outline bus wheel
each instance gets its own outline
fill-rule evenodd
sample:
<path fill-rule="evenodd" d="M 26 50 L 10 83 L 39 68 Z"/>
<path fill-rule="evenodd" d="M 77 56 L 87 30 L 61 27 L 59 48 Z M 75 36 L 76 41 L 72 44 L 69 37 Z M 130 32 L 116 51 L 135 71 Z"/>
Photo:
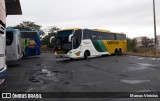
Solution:
<path fill-rule="evenodd" d="M 118 49 L 115 49 L 115 53 L 114 54 L 115 56 L 119 55 L 119 53 Z"/>
<path fill-rule="evenodd" d="M 87 59 L 89 55 L 88 51 L 85 51 L 84 54 L 84 59 Z"/>
<path fill-rule="evenodd" d="M 119 52 L 119 56 L 123 55 L 122 54 L 122 49 L 120 47 L 118 54 Z"/>
<path fill-rule="evenodd" d="M 25 56 L 24 52 L 22 52 L 23 56 L 23 58 L 26 58 L 26 54 Z"/>

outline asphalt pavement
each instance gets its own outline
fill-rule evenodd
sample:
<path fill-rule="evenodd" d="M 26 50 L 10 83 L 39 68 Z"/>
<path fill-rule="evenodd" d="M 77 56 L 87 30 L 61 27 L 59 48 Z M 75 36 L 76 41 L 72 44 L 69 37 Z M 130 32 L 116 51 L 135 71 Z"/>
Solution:
<path fill-rule="evenodd" d="M 37 56 L 19 60 L 17 61 L 7 62 L 8 69 L 7 72 L 7 77 L 4 83 L 0 87 L 0 92 L 160 92 L 160 58 L 142 57 L 125 55 L 121 56 L 109 56 L 93 58 L 85 60 L 84 59 L 57 61 L 53 53 L 42 53 L 41 56 Z M 139 99 L 141 98 L 135 99 L 124 98 L 116 99 L 112 98 L 106 99 L 105 98 L 101 99 L 87 99 L 83 98 L 83 101 L 89 101 L 87 100 L 94 101 L 92 100 L 101 101 L 130 101 L 134 100 L 138 101 L 140 100 L 145 101 L 149 101 L 152 99 Z M 82 99 L 75 99 L 53 99 L 59 101 L 82 101 Z M 44 100 L 40 99 L 36 99 L 35 101 Z M 54 101 L 50 99 L 45 99 L 48 100 Z M 159 99 L 153 99 L 158 101 Z"/>

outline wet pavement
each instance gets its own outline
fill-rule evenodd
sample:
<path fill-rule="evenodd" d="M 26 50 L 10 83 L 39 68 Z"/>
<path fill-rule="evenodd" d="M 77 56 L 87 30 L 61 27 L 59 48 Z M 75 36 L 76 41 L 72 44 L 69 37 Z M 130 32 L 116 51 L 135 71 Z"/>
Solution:
<path fill-rule="evenodd" d="M 54 54 L 48 53 L 43 53 L 41 56 L 31 57 L 27 59 L 23 59 L 16 61 L 8 62 L 8 75 L 4 83 L 0 87 L 0 92 L 156 92 L 160 91 L 160 59 L 158 58 L 141 57 L 125 55 L 121 56 L 110 56 L 94 58 L 89 59 L 85 60 L 81 59 L 77 60 L 56 61 Z M 113 99 L 95 99 L 93 100 L 100 101 L 138 101 L 140 100 L 145 101 L 149 101 L 152 99 L 126 99 L 128 98 L 122 99 Z M 59 101 L 72 101 L 69 99 L 53 99 Z M 74 101 L 82 101 L 82 99 L 76 99 L 72 99 Z M 83 99 L 85 101 L 92 100 L 94 99 Z M 42 99 L 37 99 L 32 101 L 38 101 Z M 158 99 L 154 99 L 154 101 L 157 100 Z"/>

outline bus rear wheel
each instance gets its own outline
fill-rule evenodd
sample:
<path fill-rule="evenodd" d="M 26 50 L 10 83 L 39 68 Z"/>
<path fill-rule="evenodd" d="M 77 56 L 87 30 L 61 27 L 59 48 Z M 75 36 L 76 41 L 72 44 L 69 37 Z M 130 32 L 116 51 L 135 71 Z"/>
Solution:
<path fill-rule="evenodd" d="M 119 54 L 117 55 L 121 56 L 122 54 L 122 49 L 119 49 L 119 53 L 118 51 Z"/>

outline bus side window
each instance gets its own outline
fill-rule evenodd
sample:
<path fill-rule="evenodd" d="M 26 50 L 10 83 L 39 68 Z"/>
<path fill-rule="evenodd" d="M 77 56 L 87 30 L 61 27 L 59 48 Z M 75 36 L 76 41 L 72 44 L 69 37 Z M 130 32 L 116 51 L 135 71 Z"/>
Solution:
<path fill-rule="evenodd" d="M 103 39 L 106 40 L 115 40 L 115 38 L 114 34 L 110 33 L 103 33 L 102 36 Z"/>
<path fill-rule="evenodd" d="M 96 32 L 97 40 L 101 40 L 102 39 L 102 35 L 101 32 Z"/>
<path fill-rule="evenodd" d="M 91 36 L 92 40 L 97 40 L 97 33 L 93 31 L 91 33 L 92 38 Z"/>
<path fill-rule="evenodd" d="M 91 32 L 87 30 L 84 30 L 83 33 L 83 39 L 91 39 Z"/>
<path fill-rule="evenodd" d="M 126 35 L 124 34 L 115 34 L 116 38 L 116 40 L 126 40 Z"/>
<path fill-rule="evenodd" d="M 73 47 L 74 49 L 78 48 L 81 43 L 82 35 L 82 30 L 76 30 L 73 37 Z"/>

